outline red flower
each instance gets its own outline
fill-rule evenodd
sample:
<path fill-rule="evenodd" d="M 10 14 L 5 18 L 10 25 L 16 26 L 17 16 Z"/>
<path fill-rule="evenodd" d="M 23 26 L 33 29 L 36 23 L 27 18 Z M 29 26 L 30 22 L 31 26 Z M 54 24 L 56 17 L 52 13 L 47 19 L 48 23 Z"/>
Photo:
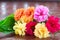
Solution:
<path fill-rule="evenodd" d="M 59 22 L 59 18 L 52 16 L 50 17 L 49 18 L 46 23 L 46 26 L 51 33 L 54 33 L 58 31 L 59 29 L 60 31 L 60 24 L 57 22 Z"/>
<path fill-rule="evenodd" d="M 33 33 L 35 26 L 37 23 L 36 22 L 32 22 L 32 21 L 26 24 L 26 34 L 31 35 L 33 35 Z"/>

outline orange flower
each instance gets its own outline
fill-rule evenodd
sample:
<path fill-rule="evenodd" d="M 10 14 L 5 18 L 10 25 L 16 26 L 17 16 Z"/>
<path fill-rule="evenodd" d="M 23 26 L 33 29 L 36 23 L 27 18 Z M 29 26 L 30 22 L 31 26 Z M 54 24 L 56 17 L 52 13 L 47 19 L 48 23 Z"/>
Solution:
<path fill-rule="evenodd" d="M 23 15 L 24 9 L 22 7 L 21 9 L 17 9 L 14 16 L 15 20 L 18 21 L 21 17 Z"/>
<path fill-rule="evenodd" d="M 29 7 L 24 11 L 24 15 L 28 16 L 28 17 L 32 15 L 33 17 L 34 11 L 34 7 Z"/>
<path fill-rule="evenodd" d="M 34 11 L 34 7 L 27 7 L 29 8 L 25 10 L 21 19 L 21 21 L 28 23 L 29 22 L 33 20 Z"/>

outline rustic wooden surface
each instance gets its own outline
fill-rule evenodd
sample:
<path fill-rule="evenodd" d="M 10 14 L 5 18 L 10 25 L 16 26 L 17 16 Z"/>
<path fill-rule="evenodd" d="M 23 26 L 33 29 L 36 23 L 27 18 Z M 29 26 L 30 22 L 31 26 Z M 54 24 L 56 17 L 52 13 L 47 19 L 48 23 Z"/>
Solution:
<path fill-rule="evenodd" d="M 57 2 L 55 1 L 59 2 L 60 0 L 0 0 L 1 1 L 24 1 L 33 2 L 31 1 L 35 2 L 39 2 L 40 1 L 45 2 L 49 1 L 50 2 Z"/>
<path fill-rule="evenodd" d="M 5 18 L 7 16 L 12 13 L 14 13 L 15 10 L 19 8 L 26 8 L 30 6 L 31 6 L 44 5 L 48 7 L 50 10 L 50 14 L 54 15 L 58 17 L 60 17 L 60 2 L 0 2 L 0 20 Z M 40 39 L 33 36 L 26 36 L 22 37 L 10 35 L 10 37 L 5 37 L 0 39 L 1 40 L 60 40 L 60 33 L 57 33 L 55 37 L 53 38 Z M 4 36 L 5 34 L 0 33 L 0 37 Z"/>

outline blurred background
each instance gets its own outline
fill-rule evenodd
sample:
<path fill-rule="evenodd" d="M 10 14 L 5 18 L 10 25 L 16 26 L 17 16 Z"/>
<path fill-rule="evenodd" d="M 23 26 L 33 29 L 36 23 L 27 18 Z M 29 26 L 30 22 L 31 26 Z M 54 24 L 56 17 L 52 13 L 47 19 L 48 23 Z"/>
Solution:
<path fill-rule="evenodd" d="M 50 13 L 53 15 L 60 17 L 60 0 L 29 0 L 31 1 L 27 0 L 19 0 L 21 1 L 17 0 L 9 0 L 11 1 L 5 0 L 6 1 L 0 0 L 0 20 L 4 18 L 10 14 L 15 12 L 16 9 L 21 8 L 26 8 L 30 6 L 35 6 L 36 7 L 38 5 L 43 5 L 47 6 L 50 10 Z"/>

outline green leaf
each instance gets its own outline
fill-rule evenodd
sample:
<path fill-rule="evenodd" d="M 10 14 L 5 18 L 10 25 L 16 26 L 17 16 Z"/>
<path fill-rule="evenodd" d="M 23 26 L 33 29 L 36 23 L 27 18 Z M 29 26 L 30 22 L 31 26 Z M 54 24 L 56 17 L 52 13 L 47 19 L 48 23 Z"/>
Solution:
<path fill-rule="evenodd" d="M 14 14 L 12 14 L 8 16 L 3 20 L 0 20 L 0 32 L 7 33 L 7 34 L 13 32 L 14 31 L 13 28 L 15 22 L 14 18 Z"/>

